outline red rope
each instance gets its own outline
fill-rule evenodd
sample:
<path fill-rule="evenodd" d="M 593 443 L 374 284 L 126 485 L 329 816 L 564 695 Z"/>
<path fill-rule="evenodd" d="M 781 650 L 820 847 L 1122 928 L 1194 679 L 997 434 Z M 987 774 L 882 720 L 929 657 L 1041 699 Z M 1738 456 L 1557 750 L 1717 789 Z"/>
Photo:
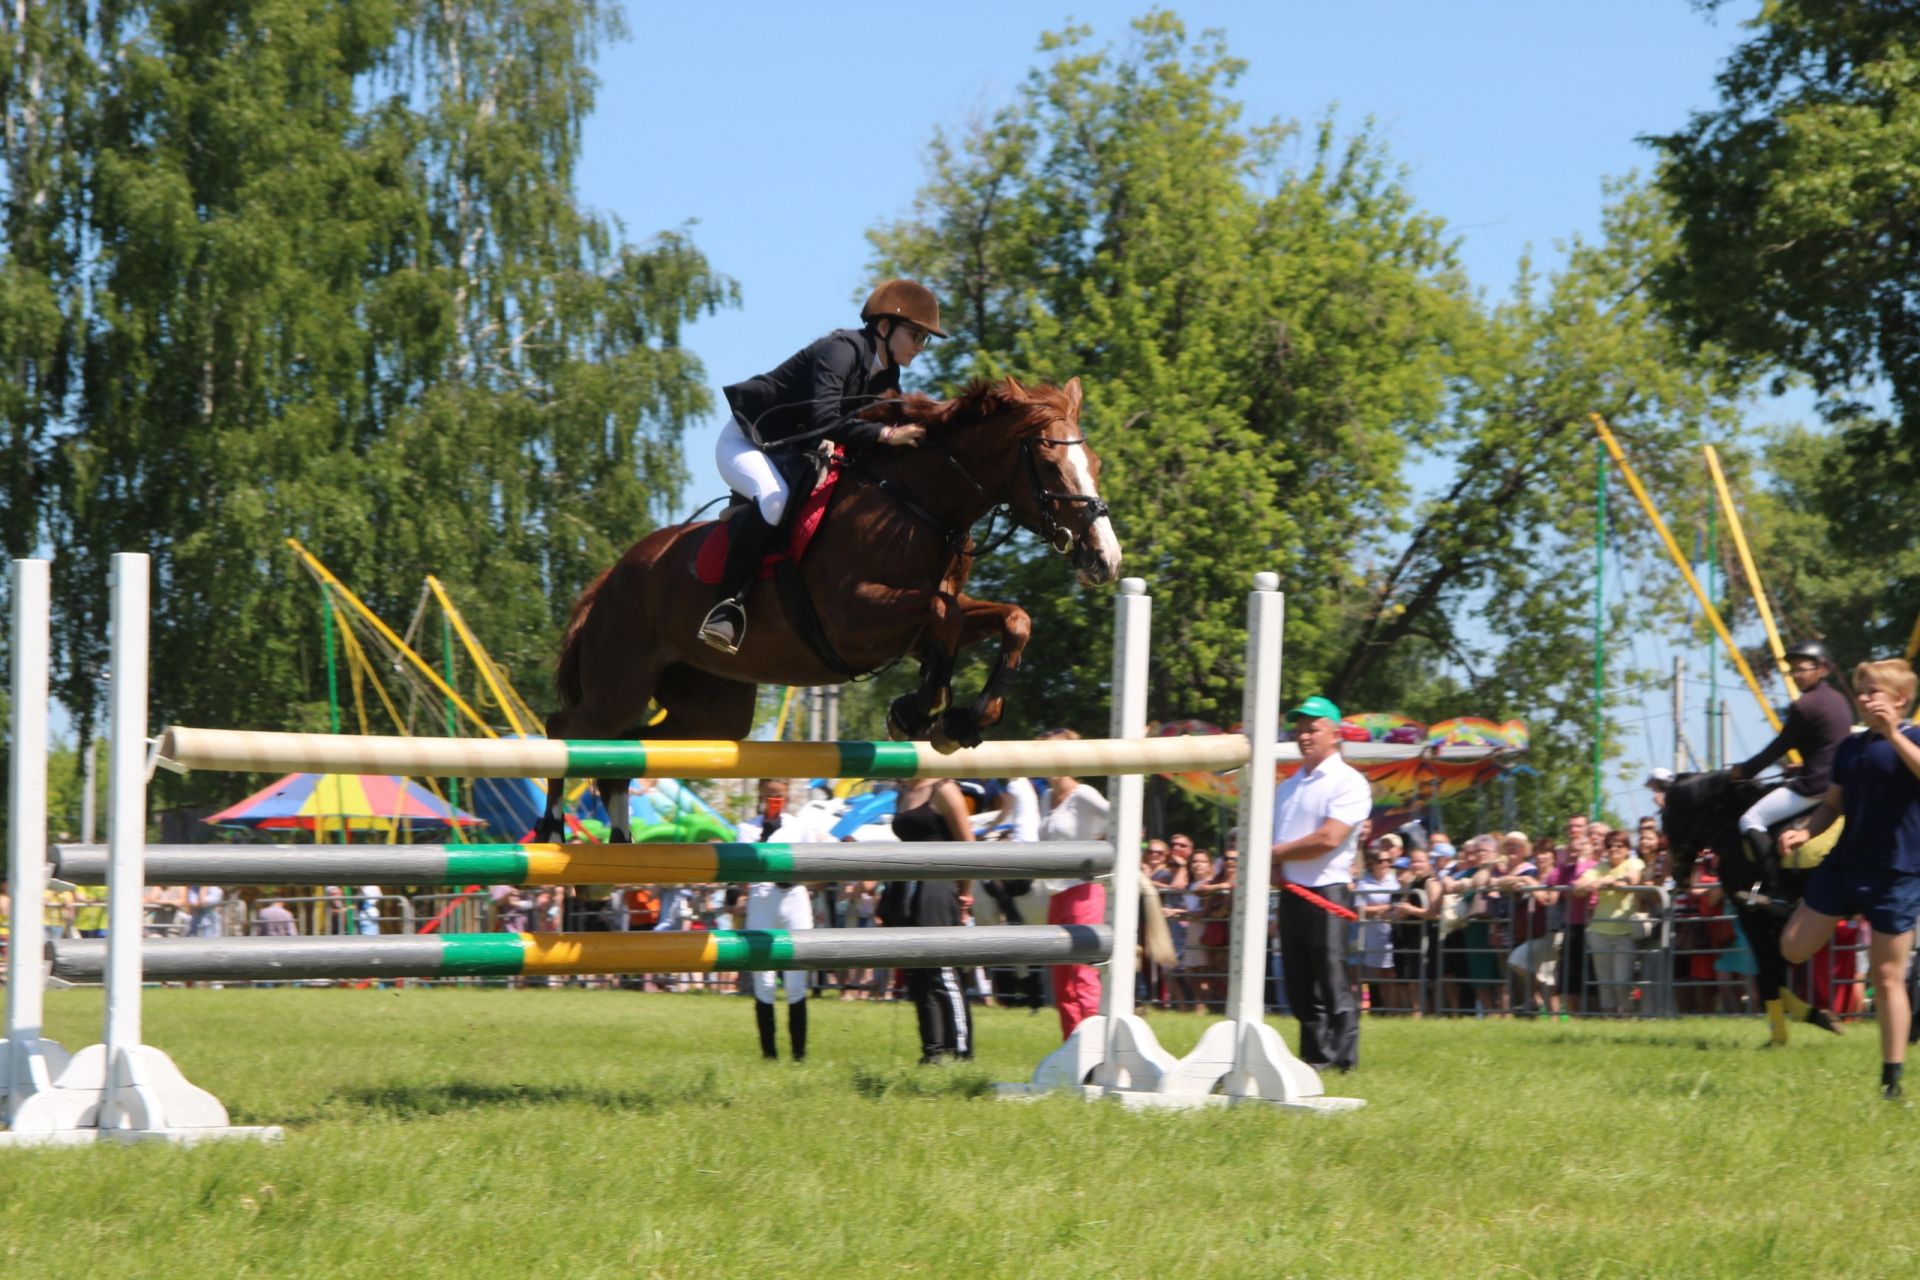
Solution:
<path fill-rule="evenodd" d="M 1289 891 L 1332 914 L 1349 921 L 1359 921 L 1359 915 L 1350 909 L 1337 904 L 1305 887 L 1283 880 L 1283 887 Z"/>

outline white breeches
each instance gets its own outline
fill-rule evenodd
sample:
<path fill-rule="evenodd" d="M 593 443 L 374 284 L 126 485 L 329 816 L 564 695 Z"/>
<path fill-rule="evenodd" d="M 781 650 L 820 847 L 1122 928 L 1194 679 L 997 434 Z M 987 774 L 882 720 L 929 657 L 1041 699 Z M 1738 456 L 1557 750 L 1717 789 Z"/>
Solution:
<path fill-rule="evenodd" d="M 1820 797 L 1799 795 L 1785 787 L 1779 787 L 1762 796 L 1739 818 L 1738 827 L 1742 833 L 1750 831 L 1765 831 L 1777 823 L 1790 819 L 1813 808 L 1819 803 Z"/>
<path fill-rule="evenodd" d="M 802 1001 L 807 997 L 807 971 L 794 970 L 790 971 L 755 971 L 751 975 L 754 996 L 760 1003 L 775 1004 L 776 978 L 784 983 L 786 1003 L 793 1004 Z"/>
<path fill-rule="evenodd" d="M 730 420 L 721 431 L 716 446 L 716 462 L 722 478 L 732 489 L 753 499 L 768 525 L 778 525 L 788 500 L 788 487 L 771 460 L 749 439 L 737 420 Z"/>

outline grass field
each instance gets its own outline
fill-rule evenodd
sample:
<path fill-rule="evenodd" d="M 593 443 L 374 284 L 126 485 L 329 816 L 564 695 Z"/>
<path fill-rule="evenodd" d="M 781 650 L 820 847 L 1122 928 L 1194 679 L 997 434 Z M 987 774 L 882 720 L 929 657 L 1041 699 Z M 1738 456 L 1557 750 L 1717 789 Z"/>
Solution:
<path fill-rule="evenodd" d="M 1329 1086 L 1370 1100 L 1359 1114 L 1319 1118 L 1247 1108 L 1166 1115 L 1060 1099 L 1017 1105 L 988 1097 L 992 1081 L 1020 1079 L 1058 1039 L 1053 1014 L 980 1010 L 978 1064 L 923 1070 L 907 1007 L 814 1002 L 812 1061 L 763 1064 L 744 999 L 599 991 L 276 990 L 150 991 L 146 1034 L 245 1123 L 286 1124 L 285 1143 L 0 1152 L 0 1275 L 7 1277 L 937 1276 L 1066 1277 L 1916 1275 L 1914 1200 L 1920 1189 L 1920 1115 L 1876 1100 L 1877 1054 L 1870 1025 L 1838 1041 L 1803 1031 L 1786 1051 L 1756 1052 L 1760 1023 L 1591 1024 L 1373 1022 L 1364 1029 L 1364 1069 Z M 98 1039 L 99 994 L 69 990 L 50 997 L 49 1033 L 72 1048 Z M 1190 1048 L 1204 1021 L 1167 1014 L 1154 1027 L 1174 1053 Z"/>

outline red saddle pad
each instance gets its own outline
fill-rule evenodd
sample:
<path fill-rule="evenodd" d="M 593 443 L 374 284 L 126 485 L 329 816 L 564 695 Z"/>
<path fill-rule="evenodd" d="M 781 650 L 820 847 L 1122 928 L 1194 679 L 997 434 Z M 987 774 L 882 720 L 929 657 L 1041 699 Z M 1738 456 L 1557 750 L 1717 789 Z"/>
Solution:
<path fill-rule="evenodd" d="M 820 481 L 806 499 L 794 519 L 787 545 L 777 549 L 765 557 L 758 572 L 760 578 L 770 578 L 774 566 L 783 560 L 790 560 L 797 564 L 820 527 L 831 496 L 840 476 L 844 458 L 842 451 L 836 450 Z M 718 585 L 724 568 L 730 541 L 730 520 L 720 522 L 706 535 L 697 552 L 694 566 L 697 580 L 706 585 Z"/>

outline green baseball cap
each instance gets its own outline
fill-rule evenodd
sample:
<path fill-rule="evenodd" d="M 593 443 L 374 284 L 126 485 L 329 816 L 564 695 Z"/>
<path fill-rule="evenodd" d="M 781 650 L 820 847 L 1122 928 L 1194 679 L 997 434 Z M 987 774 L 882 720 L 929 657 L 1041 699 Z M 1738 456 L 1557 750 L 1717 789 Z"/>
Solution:
<path fill-rule="evenodd" d="M 1287 712 L 1287 719 L 1314 718 L 1324 718 L 1337 723 L 1341 720 L 1340 708 L 1324 696 L 1315 695 L 1308 698 Z"/>

